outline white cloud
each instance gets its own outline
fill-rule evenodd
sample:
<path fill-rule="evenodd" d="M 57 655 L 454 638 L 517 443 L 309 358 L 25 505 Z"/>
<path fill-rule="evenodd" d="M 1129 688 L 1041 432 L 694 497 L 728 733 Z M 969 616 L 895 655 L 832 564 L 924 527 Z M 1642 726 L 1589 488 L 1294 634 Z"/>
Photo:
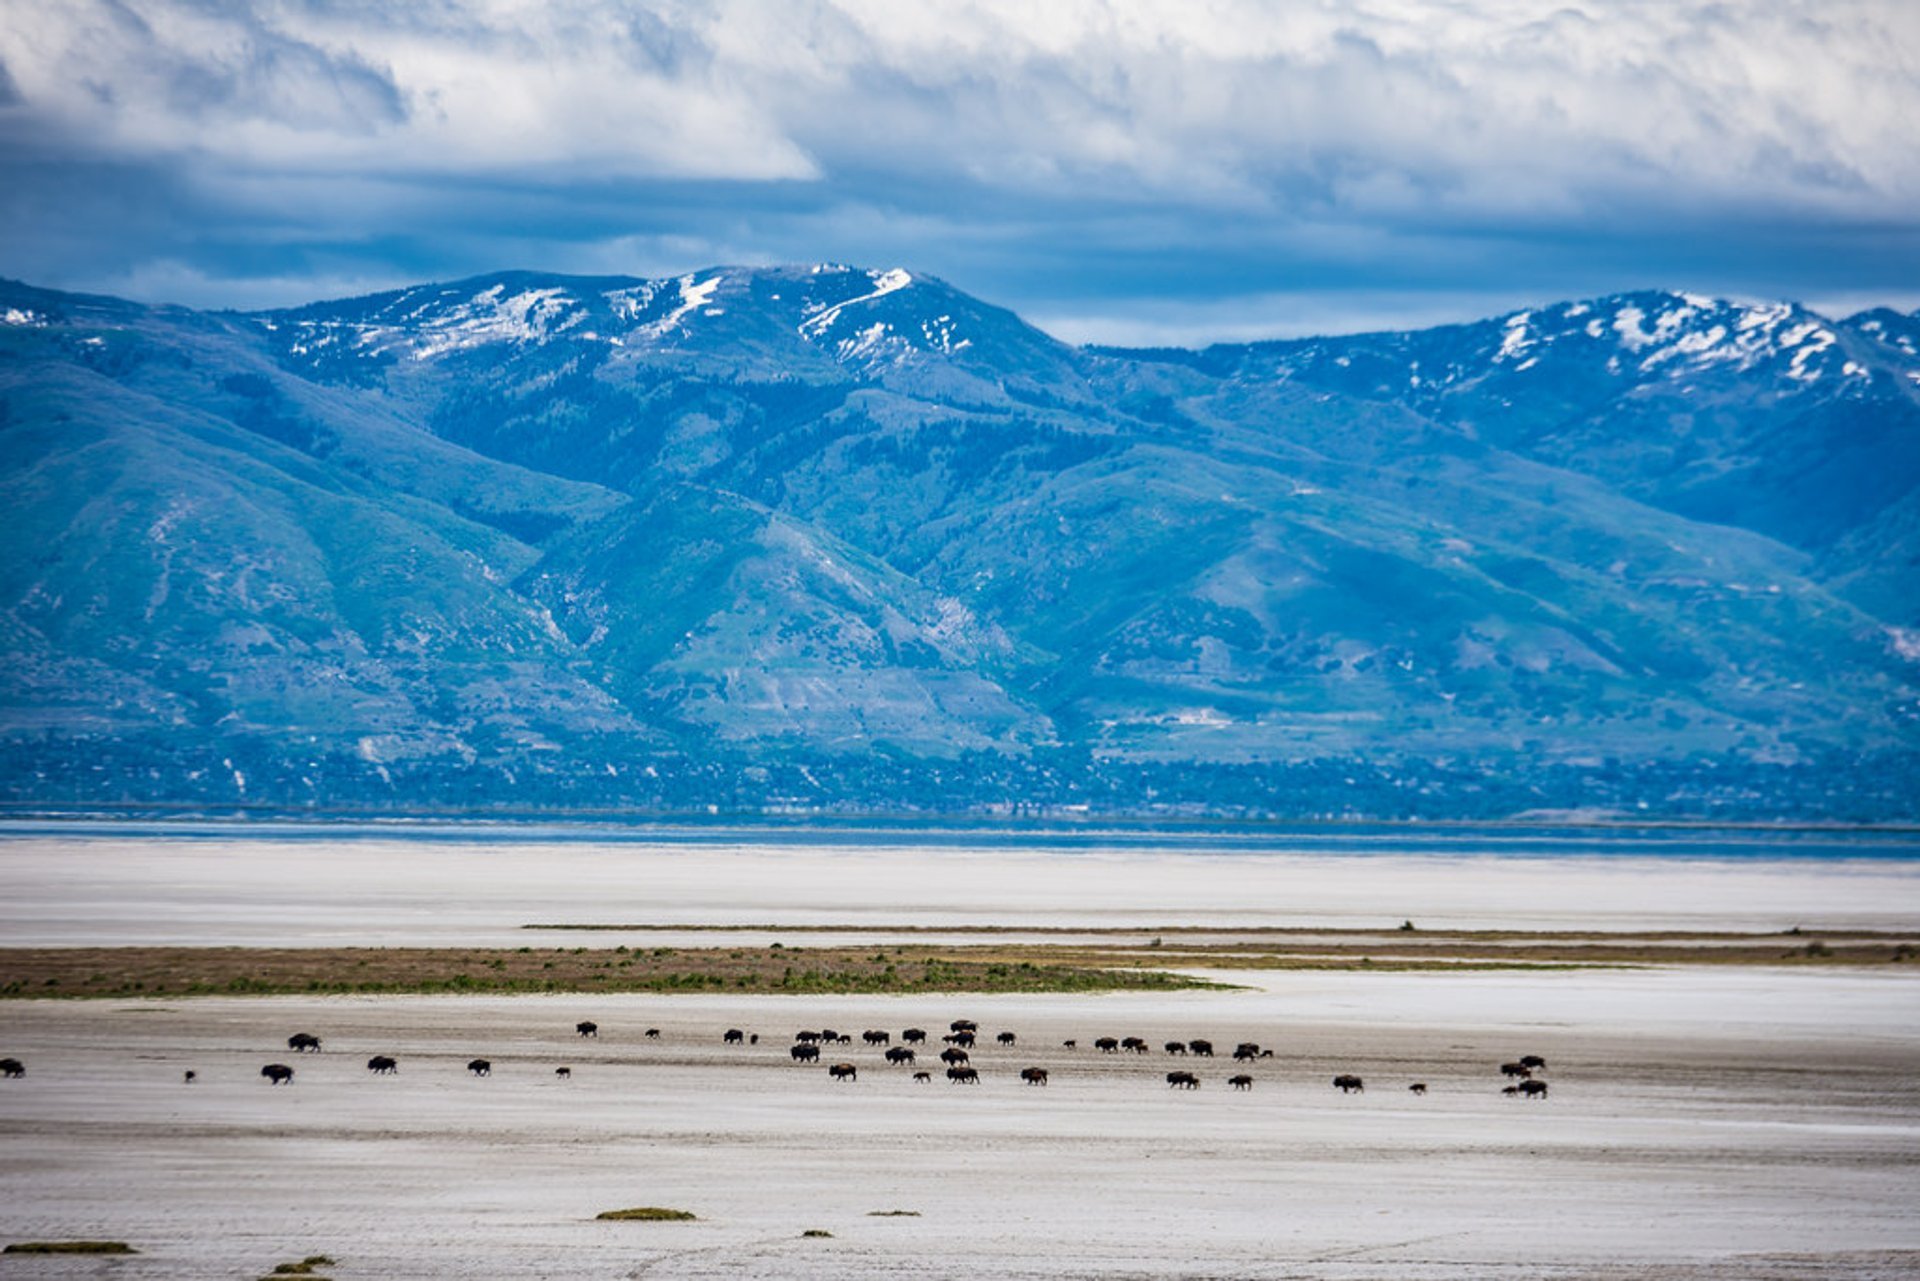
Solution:
<path fill-rule="evenodd" d="M 320 274 L 377 278 L 451 267 L 595 265 L 648 272 L 784 256 L 906 262 L 993 285 L 997 296 L 1092 335 L 1104 322 L 1060 285 L 1020 289 L 1051 262 L 1081 281 L 1158 255 L 1159 281 L 1139 285 L 1136 302 L 1178 290 L 1167 262 L 1212 263 L 1210 281 L 1183 296 L 1275 296 L 1282 270 L 1353 276 L 1295 281 L 1301 299 L 1362 287 L 1421 297 L 1530 294 L 1527 272 L 1561 254 L 1560 281 L 1826 292 L 1920 289 L 1920 153 L 1910 136 L 1920 112 L 1920 4 L 1902 0 L 1661 0 L 1156 0 L 580 0 L 412 0 L 0 0 L 0 65 L 19 100 L 0 99 L 0 184 L 65 163 L 81 186 L 90 163 L 162 174 L 183 213 L 149 254 L 219 278 L 221 243 L 249 245 L 225 269 L 294 281 L 310 248 Z M 17 242 L 0 271 L 74 252 L 76 222 L 52 202 L 0 193 L 0 223 Z M 1728 262 L 1743 236 L 1755 246 L 1738 273 L 1670 278 L 1691 244 Z M 1820 277 L 1813 260 L 1840 245 L 1851 274 Z M 103 178 L 93 220 L 107 226 L 119 191 Z M 1792 284 L 1774 285 L 1750 265 L 1792 267 Z M 1223 289 L 1214 283 L 1240 265 L 1262 277 Z M 378 261 L 382 240 L 406 240 L 408 257 Z"/>

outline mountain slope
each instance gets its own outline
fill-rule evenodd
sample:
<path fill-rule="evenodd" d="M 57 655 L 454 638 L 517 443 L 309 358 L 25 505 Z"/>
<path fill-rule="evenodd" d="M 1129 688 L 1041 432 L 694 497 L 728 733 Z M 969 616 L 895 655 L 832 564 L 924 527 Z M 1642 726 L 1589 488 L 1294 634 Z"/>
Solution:
<path fill-rule="evenodd" d="M 1568 304 L 1429 331 L 1170 352 L 1075 350 L 940 282 L 908 273 L 828 267 L 705 270 L 663 282 L 511 273 L 275 312 L 210 315 L 0 284 L 0 489 L 17 555 L 0 572 L 0 627 L 12 674 L 0 718 L 0 766 L 29 800 L 79 743 L 116 753 L 115 796 L 207 795 L 185 775 L 243 757 L 289 801 L 320 802 L 363 786 L 462 788 L 541 803 L 768 803 L 977 805 L 1010 787 L 1148 798 L 1142 779 L 1201 769 L 1307 770 L 1316 761 L 1365 761 L 1407 779 L 1433 769 L 1540 771 L 1751 769 L 1920 750 L 1920 321 L 1888 311 L 1834 323 L 1801 310 L 1650 293 Z"/>

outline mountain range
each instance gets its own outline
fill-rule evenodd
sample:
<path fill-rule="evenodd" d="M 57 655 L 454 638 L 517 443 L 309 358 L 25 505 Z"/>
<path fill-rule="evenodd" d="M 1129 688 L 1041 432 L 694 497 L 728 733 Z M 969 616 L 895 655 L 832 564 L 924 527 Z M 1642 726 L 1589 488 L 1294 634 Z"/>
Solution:
<path fill-rule="evenodd" d="M 1000 812 L 1027 804 L 1139 812 L 1473 816 L 1551 809 L 1824 818 L 1913 817 L 1920 801 L 1920 317 L 1882 309 L 1835 321 L 1798 307 L 1643 291 L 1421 331 L 1173 350 L 1080 349 L 924 274 L 823 266 L 705 270 L 665 281 L 508 273 L 278 311 L 202 312 L 0 283 L 0 484 L 9 553 L 0 565 L 0 794 L 16 806 L 137 805 L 574 810 L 599 808 Z"/>

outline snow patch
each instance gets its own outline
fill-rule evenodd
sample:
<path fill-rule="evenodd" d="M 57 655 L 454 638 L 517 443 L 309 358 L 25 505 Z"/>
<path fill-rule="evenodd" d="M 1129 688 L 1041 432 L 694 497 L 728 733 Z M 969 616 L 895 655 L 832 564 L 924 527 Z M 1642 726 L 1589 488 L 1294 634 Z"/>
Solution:
<path fill-rule="evenodd" d="M 11 326 L 27 326 L 42 327 L 48 324 L 47 318 L 29 309 L 25 310 L 12 307 L 8 307 L 0 316 L 0 321 Z"/>
<path fill-rule="evenodd" d="M 835 323 L 843 310 L 848 307 L 873 301 L 906 287 L 914 281 L 911 274 L 902 269 L 896 268 L 883 272 L 869 272 L 869 280 L 874 287 L 871 292 L 811 312 L 798 326 L 798 332 L 809 339 L 816 338 Z M 816 273 L 823 269 L 815 267 Z"/>

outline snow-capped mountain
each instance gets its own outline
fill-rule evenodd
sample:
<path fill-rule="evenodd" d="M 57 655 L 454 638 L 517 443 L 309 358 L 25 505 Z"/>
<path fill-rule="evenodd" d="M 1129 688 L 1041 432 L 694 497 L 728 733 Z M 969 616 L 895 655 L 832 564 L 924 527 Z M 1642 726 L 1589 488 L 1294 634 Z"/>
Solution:
<path fill-rule="evenodd" d="M 15 795 L 30 796 L 59 760 L 107 752 L 115 787 L 214 794 L 238 771 L 282 799 L 414 777 L 457 777 L 486 793 L 671 798 L 672 788 L 785 761 L 808 773 L 724 786 L 884 806 L 936 776 L 974 802 L 1016 771 L 1029 787 L 1185 796 L 1263 771 L 1374 768 L 1417 781 L 1446 761 L 1495 760 L 1526 781 L 1547 769 L 1656 770 L 1691 760 L 1770 768 L 1864 753 L 1920 754 L 1920 318 L 1882 311 L 1836 321 L 1801 309 L 1651 292 L 1559 304 L 1443 329 L 1174 351 L 1075 350 L 940 281 L 908 270 L 820 266 L 707 269 L 657 281 L 508 273 L 278 311 L 213 315 L 0 285 L 0 439 L 17 546 L 34 549 L 0 571 L 0 606 L 12 683 L 0 735 Z M 1465 794 L 1407 782 L 1443 810 Z"/>

